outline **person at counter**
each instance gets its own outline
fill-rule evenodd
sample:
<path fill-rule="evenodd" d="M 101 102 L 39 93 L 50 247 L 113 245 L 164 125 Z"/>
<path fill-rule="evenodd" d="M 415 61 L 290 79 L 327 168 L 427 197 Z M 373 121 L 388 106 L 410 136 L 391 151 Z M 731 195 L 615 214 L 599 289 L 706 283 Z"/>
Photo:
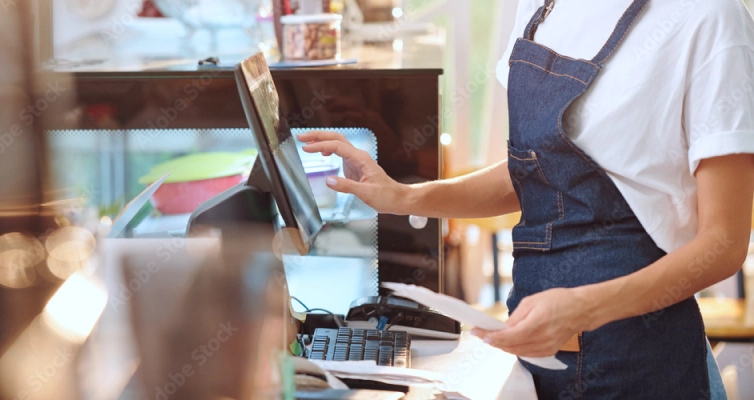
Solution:
<path fill-rule="evenodd" d="M 694 294 L 735 274 L 744 262 L 749 242 L 754 176 L 754 23 L 741 1 L 556 0 L 520 0 L 513 38 L 496 74 L 508 91 L 510 126 L 507 160 L 462 178 L 408 186 L 391 180 L 368 154 L 353 147 L 338 133 L 315 131 L 300 135 L 307 152 L 342 156 L 346 179 L 332 177 L 327 184 L 335 190 L 356 195 L 379 212 L 445 218 L 480 218 L 522 211 L 520 223 L 513 229 L 514 252 L 513 287 L 507 303 L 511 312 L 508 329 L 497 332 L 475 331 L 485 342 L 516 355 L 533 357 L 555 355 L 570 367 L 564 371 L 551 371 L 520 361 L 533 375 L 539 398 L 714 399 L 726 398 L 720 375 L 707 340 Z"/>

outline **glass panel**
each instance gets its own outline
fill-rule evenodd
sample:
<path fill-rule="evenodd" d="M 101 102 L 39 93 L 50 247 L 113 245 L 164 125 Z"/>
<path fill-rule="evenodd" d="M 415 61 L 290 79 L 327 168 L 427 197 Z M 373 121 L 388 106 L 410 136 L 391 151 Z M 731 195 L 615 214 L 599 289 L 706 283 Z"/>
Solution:
<path fill-rule="evenodd" d="M 310 308 L 321 308 L 339 314 L 346 314 L 351 302 L 360 298 L 378 295 L 378 256 L 377 213 L 353 195 L 338 193 L 334 207 L 320 207 L 320 213 L 326 224 L 315 240 L 310 256 L 284 258 L 284 262 L 291 295 L 297 297 Z M 327 128 L 341 133 L 356 147 L 368 153 L 377 160 L 377 143 L 375 134 L 368 129 L 352 128 Z M 340 167 L 338 175 L 343 177 L 342 161 L 338 156 L 326 157 L 300 152 L 304 164 L 320 162 L 334 162 Z M 310 129 L 291 129 L 294 136 Z M 317 194 L 316 182 L 310 180 L 313 184 L 313 191 Z M 299 149 L 304 145 L 299 142 Z M 332 290 L 337 285 L 338 290 Z"/>
<path fill-rule="evenodd" d="M 58 130 L 49 132 L 53 178 L 56 187 L 66 189 L 60 193 L 73 193 L 86 201 L 85 213 L 97 215 L 103 219 L 102 230 L 120 213 L 124 206 L 148 186 L 144 179 L 156 165 L 185 156 L 218 152 L 244 155 L 256 147 L 248 129 L 167 129 L 163 130 Z M 312 173 L 309 177 L 325 226 L 315 240 L 311 255 L 304 257 L 285 257 L 284 261 L 292 294 L 312 308 L 324 308 L 337 313 L 347 312 L 349 303 L 359 298 L 378 294 L 378 254 L 377 213 L 353 195 L 334 193 L 323 184 L 327 174 Z M 190 214 L 202 201 L 245 179 L 252 165 L 248 162 L 248 169 L 237 171 L 235 180 L 210 188 L 201 185 L 220 178 L 205 179 L 198 181 L 165 183 L 136 216 L 125 233 L 125 237 L 159 237 L 184 236 Z M 342 133 L 358 148 L 377 158 L 377 141 L 373 131 L 357 128 L 330 129 Z M 297 143 L 299 153 L 308 171 L 322 171 L 323 164 L 333 166 L 327 173 L 343 176 L 342 161 L 338 156 L 327 157 L 304 153 L 301 149 L 303 143 Z M 165 209 L 158 200 L 167 188 L 168 200 L 181 200 L 189 204 L 189 208 L 177 213 Z M 178 171 L 171 169 L 173 176 L 196 172 L 192 164 Z M 217 164 L 200 166 L 199 173 L 206 173 L 208 168 L 215 169 Z M 294 136 L 309 130 L 296 128 L 291 130 Z M 331 291 L 335 281 L 342 290 Z"/>
<path fill-rule="evenodd" d="M 203 201 L 245 179 L 253 161 L 249 153 L 255 151 L 255 145 L 247 129 L 186 129 L 182 130 L 62 130 L 49 132 L 54 186 L 67 189 L 63 193 L 73 193 L 87 200 L 88 211 L 111 221 L 125 205 L 146 188 L 152 168 L 165 162 L 185 156 L 212 153 L 223 153 L 219 160 L 228 165 L 219 165 L 211 159 L 201 159 L 208 163 L 206 169 L 192 165 L 193 159 L 172 169 L 176 182 L 168 181 L 160 187 L 151 200 L 133 220 L 126 232 L 127 237 L 161 234 L 182 235 L 191 212 Z M 242 166 L 236 165 L 243 159 L 250 159 Z"/>

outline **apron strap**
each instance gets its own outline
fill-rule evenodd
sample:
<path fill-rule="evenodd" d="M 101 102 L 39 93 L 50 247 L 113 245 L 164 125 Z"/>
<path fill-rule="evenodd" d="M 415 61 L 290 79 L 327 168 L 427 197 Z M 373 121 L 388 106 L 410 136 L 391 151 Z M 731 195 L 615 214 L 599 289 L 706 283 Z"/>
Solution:
<path fill-rule="evenodd" d="M 539 25 L 548 16 L 554 5 L 554 0 L 545 0 L 545 4 L 537 10 L 527 26 L 523 37 L 527 40 L 532 41 L 534 40 L 534 36 Z"/>
<path fill-rule="evenodd" d="M 602 66 L 605 61 L 612 55 L 646 6 L 650 0 L 635 0 L 623 15 L 617 25 L 612 35 L 602 49 L 592 61 L 596 64 Z M 545 0 L 545 4 L 537 10 L 528 24 L 524 33 L 524 39 L 534 42 L 534 36 L 539 26 L 547 17 L 554 7 L 555 0 Z"/>
<path fill-rule="evenodd" d="M 592 61 L 596 64 L 602 66 L 605 61 L 611 56 L 618 47 L 632 26 L 644 9 L 650 0 L 635 0 L 620 19 L 613 33 L 605 45 Z"/>

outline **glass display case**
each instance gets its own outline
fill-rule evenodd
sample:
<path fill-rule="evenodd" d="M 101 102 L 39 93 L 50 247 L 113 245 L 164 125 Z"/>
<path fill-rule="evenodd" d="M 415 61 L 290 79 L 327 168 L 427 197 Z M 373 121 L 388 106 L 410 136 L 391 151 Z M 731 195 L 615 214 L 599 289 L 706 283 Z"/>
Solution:
<path fill-rule="evenodd" d="M 166 181 L 125 231 L 127 238 L 184 236 L 191 211 L 206 198 L 247 178 L 255 157 L 255 145 L 241 105 L 232 71 L 218 68 L 124 72 L 76 72 L 73 80 L 78 98 L 76 107 L 56 120 L 47 129 L 51 150 L 51 165 L 56 185 L 87 199 L 90 212 L 97 212 L 102 226 L 109 224 L 126 203 L 139 194 L 165 163 L 185 162 L 181 168 L 174 167 L 175 180 Z M 282 112 L 295 133 L 315 129 L 341 131 L 353 144 L 372 155 L 391 177 L 404 184 L 440 179 L 439 110 L 439 69 L 377 69 L 360 66 L 347 68 L 272 71 L 281 102 Z M 330 193 L 318 186 L 322 164 L 332 166 L 329 173 L 343 174 L 339 158 L 301 153 L 325 224 L 309 256 L 283 258 L 292 294 L 310 306 L 345 313 L 351 300 L 379 293 L 379 282 L 393 281 L 417 284 L 436 290 L 441 290 L 442 264 L 440 220 L 410 221 L 408 216 L 380 215 L 352 195 Z M 176 203 L 174 208 L 166 207 L 164 201 Z"/>

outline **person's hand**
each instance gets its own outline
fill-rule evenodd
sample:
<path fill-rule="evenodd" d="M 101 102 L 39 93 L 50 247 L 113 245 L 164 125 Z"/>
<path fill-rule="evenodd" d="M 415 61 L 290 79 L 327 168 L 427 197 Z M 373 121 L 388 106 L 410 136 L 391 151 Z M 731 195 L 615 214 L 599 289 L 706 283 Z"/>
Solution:
<path fill-rule="evenodd" d="M 575 335 L 588 329 L 590 318 L 588 303 L 576 289 L 563 289 L 559 288 L 549 290 L 524 298 L 515 310 L 507 322 L 508 328 L 500 331 L 487 331 L 475 328 L 472 333 L 491 345 L 514 355 L 526 357 L 543 357 L 555 355 L 564 344 Z"/>
<path fill-rule="evenodd" d="M 346 178 L 332 177 L 327 179 L 327 185 L 335 191 L 353 194 L 377 211 L 383 213 L 400 213 L 402 201 L 405 201 L 406 186 L 399 183 L 390 178 L 386 173 L 368 153 L 354 147 L 341 133 L 326 131 L 310 131 L 297 136 L 299 141 L 306 143 L 302 150 L 309 153 L 320 153 L 325 156 L 335 154 L 343 158 L 343 171 Z"/>

